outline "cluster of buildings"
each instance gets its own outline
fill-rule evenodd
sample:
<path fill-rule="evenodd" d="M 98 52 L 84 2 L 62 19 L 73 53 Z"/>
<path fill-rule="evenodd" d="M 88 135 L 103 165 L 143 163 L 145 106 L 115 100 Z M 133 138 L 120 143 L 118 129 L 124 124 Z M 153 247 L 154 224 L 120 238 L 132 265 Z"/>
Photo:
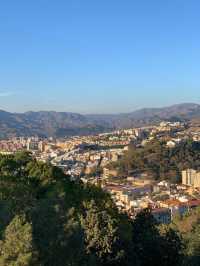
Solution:
<path fill-rule="evenodd" d="M 165 132 L 169 131 L 168 132 L 176 130 L 185 129 L 186 124 L 181 122 L 170 122 L 164 121 L 160 123 L 161 124 L 154 129 L 157 131 L 161 131 L 161 132 L 165 131 Z"/>
<path fill-rule="evenodd" d="M 6 140 L 1 140 L 0 143 L 0 153 L 11 153 L 23 150 L 34 152 L 38 151 L 41 152 L 45 151 L 45 149 L 46 141 L 43 140 L 38 137 L 27 137 L 29 138 L 23 137 L 13 137 L 13 138 Z"/>
<path fill-rule="evenodd" d="M 200 130 L 189 130 L 186 124 L 178 122 L 162 122 L 160 125 L 122 130 L 90 136 L 74 136 L 69 138 L 57 139 L 52 138 L 46 139 L 42 139 L 38 137 L 22 137 L 9 139 L 0 141 L 0 153 L 11 153 L 23 150 L 31 151 L 37 160 L 45 162 L 49 162 L 59 167 L 74 180 L 80 179 L 85 183 L 89 183 L 101 185 L 103 189 L 111 194 L 116 204 L 120 211 L 127 212 L 132 218 L 141 210 L 148 207 L 152 209 L 152 213 L 159 223 L 170 223 L 174 216 L 183 214 L 200 205 L 200 172 L 193 169 L 187 169 L 182 172 L 182 185 L 172 185 L 165 181 L 159 182 L 155 182 L 143 173 L 133 176 L 120 177 L 115 169 L 111 171 L 108 166 L 111 162 L 115 162 L 119 160 L 128 149 L 129 144 L 132 143 L 136 146 L 145 145 L 154 138 L 165 140 L 166 144 L 169 148 L 173 148 L 180 143 L 188 138 L 192 138 L 195 142 L 200 140 Z"/>
<path fill-rule="evenodd" d="M 48 138 L 50 139 L 42 139 L 38 137 L 18 137 L 7 140 L 2 140 L 0 143 L 0 153 L 7 154 L 23 150 L 26 150 L 32 152 L 36 159 L 45 162 L 49 162 L 63 169 L 66 174 L 70 175 L 73 180 L 85 176 L 90 176 L 94 174 L 96 170 L 100 168 L 103 169 L 111 162 L 119 160 L 126 150 L 131 141 L 136 141 L 144 136 L 144 129 L 134 129 L 121 130 L 92 136 L 76 136 L 60 139 Z"/>
<path fill-rule="evenodd" d="M 15 152 L 23 149 L 23 144 L 18 141 L 14 140 L 1 140 L 0 143 L 0 149 L 1 153 L 4 153 Z"/>
<path fill-rule="evenodd" d="M 171 184 L 165 181 L 157 182 L 151 180 L 138 178 L 132 178 L 132 181 L 124 181 L 119 184 L 110 183 L 108 182 L 102 185 L 103 189 L 111 194 L 113 199 L 117 206 L 120 211 L 128 213 L 130 217 L 134 218 L 137 213 L 146 208 L 150 208 L 155 219 L 160 223 L 168 224 L 177 216 L 181 216 L 185 214 L 190 212 L 194 208 L 200 207 L 200 197 L 196 196 L 200 194 L 200 188 L 194 188 L 192 189 L 186 185 Z M 131 177 L 128 178 L 131 180 Z"/>

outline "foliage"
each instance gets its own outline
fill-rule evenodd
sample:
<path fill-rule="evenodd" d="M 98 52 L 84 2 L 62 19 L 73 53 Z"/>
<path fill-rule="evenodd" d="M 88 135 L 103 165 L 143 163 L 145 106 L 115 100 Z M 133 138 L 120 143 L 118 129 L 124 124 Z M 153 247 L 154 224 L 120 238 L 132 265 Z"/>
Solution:
<path fill-rule="evenodd" d="M 167 265 L 176 266 L 181 265 L 183 257 L 182 254 L 182 242 L 181 238 L 178 233 L 174 230 L 166 226 L 164 230 L 161 231 L 160 232 L 156 222 L 151 214 L 151 212 L 148 208 L 137 215 L 135 220 L 133 223 L 133 235 L 134 247 L 133 245 L 134 253 L 138 256 L 139 265 L 145 266 L 152 265 L 156 266 L 163 265 L 163 266 Z"/>
<path fill-rule="evenodd" d="M 181 260 L 182 248 L 181 239 L 175 230 L 159 231 L 158 227 L 149 210 L 137 215 L 134 221 L 130 220 L 125 214 L 119 213 L 111 197 L 100 188 L 80 183 L 71 182 L 68 177 L 57 167 L 37 161 L 31 158 L 30 154 L 24 153 L 0 157 L 0 240 L 0 265 L 5 266 L 100 266 L 127 266 L 164 265 L 169 266 L 177 265 Z"/>
<path fill-rule="evenodd" d="M 0 265 L 3 266 L 28 266 L 39 265 L 37 261 L 37 253 L 34 248 L 33 241 L 32 231 L 32 227 L 30 223 L 26 221 L 26 219 L 24 215 L 16 215 L 7 227 L 5 231 L 5 234 L 3 239 L 0 243 Z"/>
<path fill-rule="evenodd" d="M 81 220 L 84 230 L 85 234 L 86 250 L 88 254 L 92 253 L 96 255 L 99 259 L 104 261 L 104 258 L 108 256 L 112 255 L 113 247 L 115 244 L 117 240 L 117 231 L 118 229 L 116 220 L 105 210 L 100 210 L 96 205 L 93 199 L 92 201 L 87 204 L 85 204 L 85 215 L 81 217 L 83 218 Z"/>
<path fill-rule="evenodd" d="M 142 147 L 135 147 L 131 145 L 129 149 L 123 158 L 109 167 L 114 168 L 118 168 L 120 173 L 123 175 L 133 171 L 136 173 L 146 173 L 156 179 L 167 179 L 174 183 L 179 182 L 181 177 L 181 171 L 188 168 L 200 169 L 200 144 L 196 142 L 189 140 L 182 142 L 173 148 L 166 147 L 166 142 L 157 140 L 153 140 Z"/>
<path fill-rule="evenodd" d="M 178 229 L 182 236 L 183 242 L 183 249 L 185 257 L 183 265 L 186 266 L 196 266 L 200 264 L 200 213 L 200 209 L 198 208 L 193 210 L 189 213 L 189 214 L 182 217 L 177 217 L 170 226 L 172 228 L 177 230 Z"/>

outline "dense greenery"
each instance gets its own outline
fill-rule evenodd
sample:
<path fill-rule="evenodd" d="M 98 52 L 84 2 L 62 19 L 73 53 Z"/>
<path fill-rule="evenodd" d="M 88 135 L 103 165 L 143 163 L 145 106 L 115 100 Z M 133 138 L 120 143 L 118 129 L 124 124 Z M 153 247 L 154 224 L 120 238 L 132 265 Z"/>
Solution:
<path fill-rule="evenodd" d="M 99 188 L 71 182 L 57 167 L 33 160 L 28 153 L 18 153 L 17 155 L 0 156 L 0 266 L 100 266 L 133 266 L 160 265 L 173 266 L 181 265 L 186 261 L 192 261 L 193 253 L 198 254 L 200 243 L 191 244 L 186 247 L 191 251 L 186 253 L 183 243 L 182 238 L 176 229 L 171 226 L 159 227 L 148 209 L 138 214 L 134 222 L 125 215 L 119 213 L 109 195 L 105 193 Z M 198 241 L 198 228 L 196 233 Z"/>
<path fill-rule="evenodd" d="M 166 142 L 157 140 L 153 140 L 142 147 L 137 147 L 131 146 L 123 158 L 109 167 L 114 168 L 118 168 L 122 176 L 131 172 L 140 173 L 146 173 L 156 179 L 167 179 L 173 182 L 179 182 L 181 177 L 181 171 L 188 168 L 200 169 L 200 143 L 189 140 L 182 142 L 173 148 L 166 147 Z"/>
<path fill-rule="evenodd" d="M 184 249 L 183 248 L 184 254 L 184 258 L 183 265 L 186 266 L 196 266 L 200 265 L 200 208 L 198 208 L 193 210 L 188 214 L 184 216 L 180 217 L 180 216 L 176 217 L 173 222 L 169 227 L 170 227 L 174 230 L 175 228 L 176 232 L 178 230 L 182 237 L 182 241 Z"/>

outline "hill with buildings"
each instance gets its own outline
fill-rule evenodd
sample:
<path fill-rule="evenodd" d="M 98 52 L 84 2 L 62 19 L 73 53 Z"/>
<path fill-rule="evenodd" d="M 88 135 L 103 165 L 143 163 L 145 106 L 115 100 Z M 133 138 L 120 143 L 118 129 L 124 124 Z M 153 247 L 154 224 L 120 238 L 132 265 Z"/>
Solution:
<path fill-rule="evenodd" d="M 167 226 L 161 231 L 149 208 L 139 213 L 133 221 L 126 215 L 119 212 L 110 195 L 98 187 L 70 181 L 70 177 L 64 174 L 62 170 L 50 164 L 37 161 L 25 152 L 12 155 L 0 155 L 0 162 L 0 234 L 0 266 L 11 266 L 17 265 L 26 266 L 61 266 L 65 265 L 84 266 L 147 266 L 151 265 L 176 266 L 191 265 L 187 262 L 193 258 L 193 240 L 188 248 L 191 252 L 185 255 L 184 246 L 178 232 Z M 194 241 L 199 243 L 198 231 L 197 229 Z"/>
<path fill-rule="evenodd" d="M 185 103 L 162 108 L 148 108 L 142 109 L 129 113 L 119 114 L 97 115 L 93 114 L 89 115 L 83 115 L 76 113 L 63 112 L 45 111 L 36 112 L 14 113 L 0 111 L 0 137 L 21 136 L 25 136 L 36 135 L 48 137 L 50 136 L 59 137 L 77 135 L 88 135 L 118 129 L 125 128 L 138 127 L 158 123 L 163 120 L 178 121 L 187 121 L 197 119 L 200 117 L 200 104 Z"/>

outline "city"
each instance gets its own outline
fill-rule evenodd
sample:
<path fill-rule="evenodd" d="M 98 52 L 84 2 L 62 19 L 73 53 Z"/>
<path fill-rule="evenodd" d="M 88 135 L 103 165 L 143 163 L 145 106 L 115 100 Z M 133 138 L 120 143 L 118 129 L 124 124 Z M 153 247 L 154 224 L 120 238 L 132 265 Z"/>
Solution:
<path fill-rule="evenodd" d="M 117 169 L 110 169 L 110 164 L 121 159 L 128 150 L 130 145 L 137 147 L 143 146 L 155 139 L 164 141 L 167 148 L 172 149 L 191 138 L 195 142 L 200 142 L 200 129 L 196 128 L 191 128 L 187 123 L 175 122 L 167 122 L 163 121 L 159 125 L 154 126 L 128 129 L 88 136 L 76 136 L 63 139 L 56 139 L 54 138 L 44 139 L 37 137 L 18 137 L 0 141 L 0 153 L 5 155 L 25 150 L 29 152 L 39 161 L 49 163 L 62 169 L 65 174 L 69 176 L 71 180 L 101 186 L 102 189 L 110 193 L 119 210 L 126 213 L 133 218 L 140 210 L 151 207 L 153 215 L 158 222 L 168 224 L 178 215 L 183 215 L 190 212 L 193 208 L 200 207 L 200 173 L 193 169 L 183 169 L 181 174 L 182 178 L 182 182 L 177 184 L 164 179 L 158 181 L 146 171 L 138 173 L 131 173 L 126 176 L 120 176 Z"/>
<path fill-rule="evenodd" d="M 9 0 L 0 2 L 0 266 L 200 266 L 200 77 L 199 73 L 200 49 L 200 1 L 174 0 L 161 1 L 157 0 L 103 0 L 99 1 L 87 0 Z"/>

